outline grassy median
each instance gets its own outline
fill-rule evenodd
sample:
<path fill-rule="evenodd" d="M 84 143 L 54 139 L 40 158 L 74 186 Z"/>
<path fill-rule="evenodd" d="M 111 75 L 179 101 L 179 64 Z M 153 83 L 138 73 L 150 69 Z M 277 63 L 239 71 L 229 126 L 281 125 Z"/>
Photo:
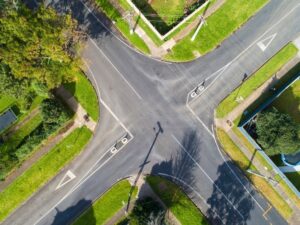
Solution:
<path fill-rule="evenodd" d="M 186 194 L 175 184 L 161 177 L 155 176 L 147 176 L 147 181 L 151 187 L 158 196 L 164 203 L 166 206 L 174 215 L 182 225 L 207 225 L 209 224 L 204 216 L 196 206 Z"/>
<path fill-rule="evenodd" d="M 33 194 L 38 190 L 60 171 L 61 169 L 77 155 L 80 153 L 80 152 L 88 142 L 92 136 L 92 132 L 86 127 L 76 129 L 58 144 L 50 151 L 40 159 L 31 167 L 15 180 L 4 190 L 0 194 L 0 222 L 4 220 L 10 213 L 18 207 Z"/>
<path fill-rule="evenodd" d="M 227 97 L 221 102 L 216 111 L 216 118 L 222 118 L 234 109 L 239 104 L 236 100 L 237 94 L 245 99 L 254 91 L 258 88 L 270 78 L 298 53 L 298 49 L 291 43 L 282 49 L 276 54 L 267 62 L 256 72 L 247 80 L 239 87 L 235 90 Z"/>
<path fill-rule="evenodd" d="M 99 106 L 98 101 L 97 94 L 90 81 L 86 78 L 84 74 L 80 73 L 81 74 L 77 74 L 75 78 L 75 82 L 64 84 L 64 86 L 77 100 L 87 112 L 94 121 L 97 121 L 99 118 Z"/>
<path fill-rule="evenodd" d="M 100 225 L 104 224 L 121 209 L 124 207 L 123 203 L 126 203 L 128 199 L 128 195 L 132 187 L 128 181 L 129 180 L 122 180 L 116 184 L 109 190 L 105 193 L 88 209 L 72 224 L 77 225 L 85 225 L 87 224 Z M 137 188 L 134 188 L 132 195 L 134 199 L 137 194 Z"/>
<path fill-rule="evenodd" d="M 203 26 L 194 41 L 191 41 L 191 38 L 195 32 L 196 28 L 191 31 L 190 34 L 177 43 L 172 49 L 172 52 L 166 56 L 166 59 L 174 61 L 186 61 L 194 59 L 196 57 L 194 53 L 196 51 L 203 55 L 217 47 L 223 40 L 230 36 L 233 32 L 241 27 L 252 16 L 268 2 L 268 0 L 227 0 L 217 11 L 207 18 L 207 26 Z"/>
<path fill-rule="evenodd" d="M 277 210 L 285 219 L 289 219 L 293 211 L 285 201 L 273 188 L 266 180 L 260 177 L 256 176 L 246 173 L 245 169 L 247 168 L 250 163 L 249 159 L 248 159 L 223 130 L 217 128 L 217 136 L 222 146 L 222 148 L 232 159 L 245 173 L 250 180 L 256 188 L 256 189 L 260 191 L 263 195 Z M 257 170 L 252 164 L 250 168 L 252 170 Z"/>

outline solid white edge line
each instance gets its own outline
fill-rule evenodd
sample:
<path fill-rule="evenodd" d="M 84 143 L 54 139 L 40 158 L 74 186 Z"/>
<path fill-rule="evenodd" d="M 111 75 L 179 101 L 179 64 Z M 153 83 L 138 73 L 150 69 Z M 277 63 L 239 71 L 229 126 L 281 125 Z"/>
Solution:
<path fill-rule="evenodd" d="M 203 201 L 206 206 L 210 209 L 211 207 L 206 201 L 200 194 L 198 191 L 197 191 L 191 186 L 181 179 L 178 178 L 174 176 L 163 173 L 158 173 L 158 175 L 162 176 L 169 177 L 178 181 L 189 188 Z M 213 210 L 213 211 L 217 217 L 221 220 L 222 224 L 223 224 L 225 225 L 225 224 L 222 219 L 214 209 Z"/>
<path fill-rule="evenodd" d="M 221 156 L 223 160 L 227 166 L 229 168 L 231 172 L 243 187 L 246 191 L 251 197 L 263 212 L 266 211 L 263 208 L 254 197 L 245 186 L 242 182 L 241 180 L 229 165 L 227 162 L 227 161 L 223 155 L 220 149 L 216 139 L 214 135 L 213 134 L 213 138 L 219 152 L 219 153 Z M 212 129 L 214 132 L 214 128 L 212 124 Z"/>
<path fill-rule="evenodd" d="M 139 94 L 133 87 L 129 82 L 124 76 L 112 62 L 105 54 L 102 50 L 95 42 L 93 39 L 89 38 L 89 39 L 92 43 L 100 52 L 105 58 L 112 66 L 118 73 L 121 77 L 132 90 L 137 96 L 138 98 L 142 100 L 142 98 Z"/>
<path fill-rule="evenodd" d="M 228 202 L 237 212 L 241 217 L 242 219 L 246 219 L 244 217 L 239 211 L 236 207 L 227 197 L 218 186 L 210 177 L 201 166 L 189 153 L 176 137 L 172 134 L 172 137 L 177 143 L 181 148 L 189 157 L 197 166 L 209 180 L 211 183 L 215 185 L 218 190 L 224 197 Z"/>

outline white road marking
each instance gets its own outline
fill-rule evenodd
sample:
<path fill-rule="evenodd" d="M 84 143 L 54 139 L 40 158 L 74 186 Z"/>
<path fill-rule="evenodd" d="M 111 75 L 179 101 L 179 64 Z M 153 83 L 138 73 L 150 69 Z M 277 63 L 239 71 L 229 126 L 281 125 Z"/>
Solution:
<path fill-rule="evenodd" d="M 205 81 L 209 80 L 210 78 L 215 77 L 211 83 L 206 87 L 205 87 L 199 95 L 197 95 L 197 97 L 201 96 L 208 88 L 210 88 L 211 85 L 220 77 L 231 64 L 231 62 L 227 64 L 226 65 L 215 72 L 209 76 L 210 77 L 205 78 Z M 190 100 L 189 102 L 189 96 L 191 96 L 191 94 L 194 90 L 195 89 L 191 90 L 188 94 L 186 104 L 188 104 L 192 102 L 198 98 L 192 98 L 191 102 Z"/>
<path fill-rule="evenodd" d="M 158 175 L 162 176 L 169 177 L 180 182 L 181 183 L 185 186 L 186 186 L 194 192 L 204 203 L 208 208 L 212 208 L 211 207 L 206 201 L 200 194 L 198 191 L 197 191 L 191 186 L 181 179 L 177 178 L 178 177 L 173 176 L 163 173 L 158 173 Z M 224 223 L 222 219 L 214 209 L 213 210 L 215 214 L 222 222 L 224 225 Z"/>
<path fill-rule="evenodd" d="M 61 188 L 61 187 L 65 185 L 77 177 L 69 170 L 67 172 L 61 180 L 57 186 L 55 190 L 57 190 Z"/>
<path fill-rule="evenodd" d="M 209 129 L 204 123 L 196 114 L 190 107 L 191 106 L 187 105 L 186 106 L 192 114 L 201 124 L 212 137 L 213 135 L 212 131 L 209 130 Z"/>
<path fill-rule="evenodd" d="M 284 20 L 300 6 L 300 3 L 298 4 L 286 14 L 282 17 L 275 23 L 271 26 L 251 44 L 239 54 L 231 61 L 227 64 L 228 66 L 234 62 L 239 58 L 252 47 L 264 37 L 267 33 Z M 214 79 L 211 83 L 202 93 L 203 94 L 217 79 Z M 221 76 L 217 76 L 218 79 Z M 221 70 L 223 68 L 222 66 Z"/>
<path fill-rule="evenodd" d="M 93 79 L 96 86 L 97 92 L 98 92 L 99 100 L 99 101 L 109 112 L 120 125 L 132 138 L 134 137 L 127 127 L 123 124 L 120 120 L 110 108 L 104 101 L 101 97 L 100 92 L 100 90 L 97 82 L 95 78 L 95 76 L 92 70 L 84 60 L 84 62 L 88 70 L 92 76 Z"/>
<path fill-rule="evenodd" d="M 85 3 L 80 0 L 81 4 L 83 4 L 85 8 L 89 11 L 97 21 L 98 22 L 113 36 L 119 41 L 127 47 L 133 51 L 143 56 L 152 60 L 157 61 L 161 63 L 169 64 L 173 64 L 170 62 L 168 62 L 151 57 L 138 51 L 134 48 L 129 45 L 117 35 L 113 32 L 100 20 L 97 17 L 92 11 Z"/>
<path fill-rule="evenodd" d="M 242 186 L 243 186 L 244 189 L 250 196 L 262 211 L 264 211 L 264 209 L 258 202 L 245 186 L 242 182 L 240 178 L 238 176 L 229 165 L 227 162 L 227 161 L 223 155 L 220 149 L 217 141 L 215 135 L 213 135 L 213 137 L 215 144 L 216 145 L 220 155 L 221 155 L 222 158 L 225 163 L 230 170 L 231 172 Z M 212 124 L 212 129 L 214 132 L 214 128 Z"/>
<path fill-rule="evenodd" d="M 98 171 L 108 162 L 119 152 L 120 152 L 122 148 L 119 149 L 115 154 L 111 154 L 111 156 L 107 159 L 95 170 L 91 173 L 90 173 L 95 166 L 106 154 L 106 153 L 111 151 L 111 148 L 109 148 L 96 162 L 85 174 L 77 183 L 73 188 L 69 190 L 66 195 L 65 195 L 52 207 L 35 222 L 34 225 L 36 225 L 41 221 L 53 210 L 61 203 L 70 195 L 79 188 L 81 184 L 82 184 Z M 131 141 L 132 139 L 128 140 Z"/>
<path fill-rule="evenodd" d="M 206 172 L 201 166 L 190 154 L 180 142 L 172 133 L 172 137 L 177 143 L 181 148 L 189 157 L 197 166 L 209 180 L 212 184 L 214 184 L 217 189 L 224 197 L 228 202 L 237 212 L 241 217 L 242 219 L 246 219 L 244 217 L 239 211 L 227 197 L 218 186 Z"/>
<path fill-rule="evenodd" d="M 258 47 L 264 52 L 268 47 L 276 36 L 277 34 L 278 33 L 274 33 L 274 34 L 262 40 L 257 43 Z"/>
<path fill-rule="evenodd" d="M 93 44 L 101 53 L 106 59 L 113 67 L 118 73 L 126 83 L 132 90 L 137 96 L 139 99 L 143 99 L 142 98 L 138 93 L 128 81 L 124 76 L 112 62 L 104 53 L 98 46 L 93 39 L 90 38 L 90 40 Z"/>

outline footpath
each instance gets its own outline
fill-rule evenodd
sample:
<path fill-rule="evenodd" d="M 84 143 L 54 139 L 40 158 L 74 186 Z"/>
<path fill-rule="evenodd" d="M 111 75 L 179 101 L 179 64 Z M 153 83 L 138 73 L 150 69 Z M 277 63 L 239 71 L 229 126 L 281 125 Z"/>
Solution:
<path fill-rule="evenodd" d="M 96 127 L 97 123 L 89 118 L 89 121 L 86 121 L 85 116 L 87 113 L 83 108 L 69 92 L 62 87 L 61 87 L 56 90 L 56 94 L 65 101 L 68 106 L 75 112 L 75 117 L 73 121 L 67 123 L 59 132 L 56 136 L 50 138 L 42 143 L 40 149 L 36 150 L 29 158 L 22 163 L 20 167 L 11 172 L 6 178 L 5 180 L 0 182 L 0 192 L 2 191 L 9 185 L 18 177 L 22 174 L 28 169 L 43 156 L 46 154 L 74 130 L 85 125 L 92 131 L 94 131 Z"/>
<path fill-rule="evenodd" d="M 300 210 L 295 203 L 291 200 L 286 192 L 278 183 L 279 182 L 274 182 L 276 173 L 272 169 L 272 171 L 267 170 L 263 164 L 255 157 L 253 157 L 253 153 L 240 139 L 232 129 L 233 125 L 233 121 L 240 115 L 266 90 L 270 89 L 279 80 L 292 68 L 297 64 L 300 63 L 300 56 L 298 55 L 291 60 L 281 69 L 272 77 L 266 81 L 263 85 L 258 88 L 249 96 L 245 99 L 235 108 L 228 115 L 221 119 L 215 118 L 215 125 L 220 128 L 224 130 L 235 144 L 251 162 L 263 176 L 268 178 L 269 183 L 276 191 L 287 203 L 293 211 L 292 217 L 288 220 L 289 224 L 294 225 L 300 225 Z M 300 46 L 300 38 L 299 40 L 299 48 Z"/>
<path fill-rule="evenodd" d="M 148 47 L 151 53 L 151 55 L 155 58 L 163 58 L 170 50 L 170 49 L 176 45 L 176 43 L 185 37 L 190 34 L 190 33 L 195 27 L 199 25 L 200 19 L 197 18 L 195 19 L 187 25 L 172 38 L 170 40 L 166 41 L 161 45 L 160 46 L 156 45 L 143 29 L 137 24 L 137 22 L 134 17 L 128 17 L 128 12 L 127 12 L 121 7 L 119 5 L 118 1 L 113 0 L 109 0 L 112 5 L 117 9 L 124 19 L 125 19 L 125 17 L 129 24 L 134 24 L 134 32 L 140 37 L 141 37 Z M 216 2 L 203 13 L 203 17 L 206 18 L 210 16 L 212 14 L 218 9 L 219 9 L 226 0 L 216 0 Z M 139 15 L 134 15 L 137 16 Z"/>

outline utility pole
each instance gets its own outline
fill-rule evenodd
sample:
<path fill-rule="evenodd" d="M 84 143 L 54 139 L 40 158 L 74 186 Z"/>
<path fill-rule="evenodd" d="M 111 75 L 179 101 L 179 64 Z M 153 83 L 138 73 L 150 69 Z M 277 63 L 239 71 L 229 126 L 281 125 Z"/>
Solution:
<path fill-rule="evenodd" d="M 276 184 L 278 184 L 278 181 L 277 181 L 271 177 L 268 177 L 261 174 L 252 170 L 248 169 L 245 171 L 247 172 L 254 175 L 258 176 L 268 181 L 271 181 L 275 183 Z"/>
<path fill-rule="evenodd" d="M 127 20 L 129 24 L 130 30 L 130 34 L 132 35 L 134 31 L 134 13 L 133 11 L 129 11 L 123 18 Z"/>
<path fill-rule="evenodd" d="M 194 41 L 196 37 L 203 25 L 207 25 L 207 23 L 202 14 L 200 17 L 200 22 L 196 30 L 191 39 L 191 41 Z"/>

